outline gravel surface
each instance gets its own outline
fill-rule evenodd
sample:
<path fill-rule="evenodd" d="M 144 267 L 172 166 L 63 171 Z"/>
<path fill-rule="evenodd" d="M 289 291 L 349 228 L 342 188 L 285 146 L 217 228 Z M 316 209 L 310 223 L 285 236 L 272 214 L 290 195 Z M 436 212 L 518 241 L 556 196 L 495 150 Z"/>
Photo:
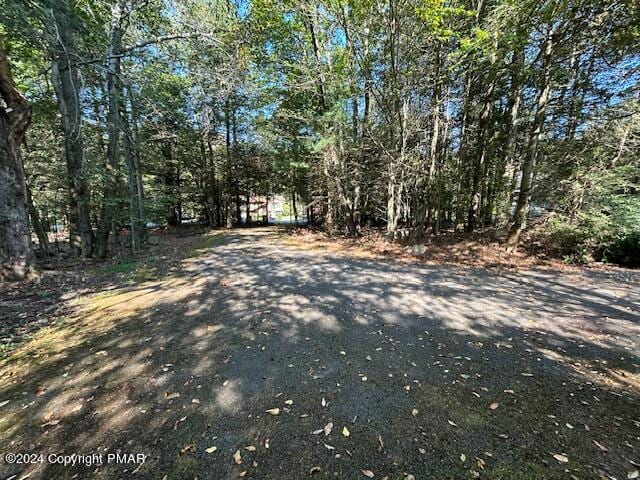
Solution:
<path fill-rule="evenodd" d="M 44 454 L 44 460 L 27 466 L 0 462 L 0 478 L 61 479 L 79 478 L 206 479 L 298 479 L 305 478 L 376 479 L 552 479 L 628 478 L 640 465 L 640 272 L 621 269 L 609 272 L 572 272 L 495 270 L 356 259 L 345 255 L 299 248 L 283 241 L 272 229 L 233 230 L 183 264 L 180 270 L 156 280 L 82 297 L 71 316 L 19 348 L 3 366 L 0 378 L 0 405 L 1 452 Z M 103 454 L 104 465 L 63 466 L 49 462 L 48 454 Z M 148 454 L 145 463 L 107 463 L 107 453 Z"/>

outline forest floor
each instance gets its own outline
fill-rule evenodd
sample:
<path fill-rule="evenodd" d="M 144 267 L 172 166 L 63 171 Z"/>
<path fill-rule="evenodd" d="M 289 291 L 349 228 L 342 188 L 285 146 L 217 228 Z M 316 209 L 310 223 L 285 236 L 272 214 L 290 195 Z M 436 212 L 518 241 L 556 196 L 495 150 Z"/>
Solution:
<path fill-rule="evenodd" d="M 640 455 L 640 272 L 622 269 L 596 270 L 529 267 L 519 269 L 446 263 L 421 263 L 373 257 L 361 249 L 333 248 L 272 229 L 245 229 L 181 238 L 159 246 L 151 258 L 123 260 L 104 266 L 90 264 L 64 272 L 46 272 L 38 285 L 0 291 L 3 319 L 6 338 L 25 337 L 6 348 L 0 374 L 0 478 L 40 479 L 299 479 L 304 478 L 373 479 L 637 479 Z M 72 454 L 102 453 L 104 464 L 65 466 L 51 462 Z M 145 463 L 115 463 L 107 453 L 146 454 Z M 31 464 L 6 464 L 6 453 L 34 453 Z"/>

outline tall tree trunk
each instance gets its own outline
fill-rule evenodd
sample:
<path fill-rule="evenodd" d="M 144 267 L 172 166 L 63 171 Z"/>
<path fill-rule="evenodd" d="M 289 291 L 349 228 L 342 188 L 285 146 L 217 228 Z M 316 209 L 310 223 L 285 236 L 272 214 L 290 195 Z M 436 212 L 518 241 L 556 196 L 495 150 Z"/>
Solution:
<path fill-rule="evenodd" d="M 124 0 L 118 0 L 112 5 L 111 20 L 111 36 L 108 54 L 107 85 L 108 108 L 107 119 L 108 142 L 107 147 L 106 180 L 103 194 L 100 219 L 96 239 L 96 249 L 98 258 L 105 258 L 107 254 L 108 239 L 114 220 L 114 215 L 119 178 L 118 172 L 119 166 L 119 148 L 121 115 L 120 106 L 122 94 L 120 76 L 121 53 L 123 31 L 122 24 L 124 12 Z"/>
<path fill-rule="evenodd" d="M 387 184 L 387 235 L 392 239 L 396 238 L 402 211 L 402 195 L 403 191 L 402 180 L 402 169 L 404 165 L 407 143 L 407 128 L 409 100 L 401 91 L 399 68 L 399 57 L 398 59 L 400 30 L 398 6 L 396 0 L 388 0 L 388 7 L 387 24 L 388 32 L 389 68 L 390 95 L 392 106 L 391 108 L 394 120 L 390 126 L 390 137 L 392 156 L 389 162 Z M 397 123 L 397 128 L 393 123 Z"/>
<path fill-rule="evenodd" d="M 469 140 L 472 121 L 472 98 L 475 93 L 475 83 L 471 72 L 467 71 L 465 80 L 460 121 L 460 144 L 456 158 L 456 171 L 458 178 L 456 186 L 455 229 L 460 230 L 464 228 L 465 222 L 466 196 L 469 184 L 467 162 L 470 139 Z"/>
<path fill-rule="evenodd" d="M 232 198 L 234 166 L 233 163 L 233 154 L 231 140 L 231 124 L 229 99 L 227 97 L 225 104 L 224 114 L 225 122 L 226 169 L 226 177 L 225 181 L 226 185 L 226 228 L 233 228 L 233 202 Z"/>
<path fill-rule="evenodd" d="M 73 41 L 69 8 L 66 3 L 60 3 L 55 10 L 48 10 L 52 19 L 51 28 L 47 33 L 52 52 L 52 84 L 56 93 L 60 111 L 64 140 L 69 192 L 69 244 L 74 249 L 78 249 L 85 258 L 93 255 L 95 237 L 92 231 L 90 202 L 91 192 L 86 178 L 82 118 L 82 107 L 80 99 L 81 82 L 77 66 L 75 64 L 75 45 Z"/>
<path fill-rule="evenodd" d="M 479 121 L 479 127 L 478 139 L 476 147 L 474 170 L 471 195 L 471 202 L 468 214 L 467 229 L 468 232 L 473 232 L 476 226 L 477 221 L 481 211 L 481 202 L 483 181 L 486 175 L 486 161 L 489 139 L 489 132 L 491 125 L 491 117 L 493 106 L 493 94 L 496 82 L 496 53 L 492 54 L 489 67 L 488 82 L 483 100 L 483 106 Z"/>
<path fill-rule="evenodd" d="M 2 43 L 0 37 L 0 96 L 7 107 L 0 106 L 0 200 L 0 260 L 0 281 L 26 279 L 32 272 L 33 253 L 27 213 L 27 189 L 25 175 L 20 153 L 20 145 L 24 142 L 25 134 L 31 119 L 31 110 L 27 101 L 17 89 L 13 81 Z"/>
<path fill-rule="evenodd" d="M 237 121 L 237 109 L 234 96 L 234 102 L 232 106 L 231 112 L 232 140 L 231 151 L 234 169 L 234 178 L 233 187 L 235 199 L 235 211 L 236 223 L 239 227 L 242 223 L 241 214 L 241 203 L 240 170 L 241 172 L 240 158 L 238 154 L 238 149 L 237 130 L 238 126 Z"/>
<path fill-rule="evenodd" d="M 251 225 L 252 221 L 251 216 L 250 205 L 251 207 L 251 196 L 249 191 L 247 191 L 245 197 L 246 195 L 246 213 L 245 224 L 247 225 Z"/>
<path fill-rule="evenodd" d="M 439 197 L 439 193 L 434 179 L 439 156 L 441 119 L 442 85 L 440 76 L 441 68 L 441 56 L 438 51 L 436 58 L 435 83 L 432 102 L 433 102 L 432 111 L 432 126 L 431 139 L 429 153 L 429 164 L 427 172 L 427 187 L 429 199 L 427 203 L 427 213 L 426 226 L 427 230 L 431 226 L 434 212 L 437 207 L 435 204 Z"/>
<path fill-rule="evenodd" d="M 26 196 L 28 212 L 32 227 L 38 239 L 40 248 L 43 254 L 48 257 L 50 253 L 47 232 L 41 221 L 40 216 L 33 202 L 31 190 L 27 182 L 26 185 Z"/>
<path fill-rule="evenodd" d="M 316 110 L 321 122 L 320 128 L 324 138 L 330 136 L 330 132 L 325 119 L 321 118 L 327 112 L 327 105 L 325 79 L 324 70 L 322 66 L 322 59 L 320 42 L 318 38 L 318 29 L 317 8 L 314 4 L 305 14 L 306 16 L 305 21 L 310 37 L 311 45 L 313 52 L 314 62 L 317 78 L 316 84 L 317 94 L 317 99 Z M 336 162 L 336 158 L 335 145 L 330 144 L 323 146 L 321 154 L 323 182 L 326 186 L 327 202 L 327 206 L 324 223 L 326 231 L 332 233 L 336 219 L 335 211 L 335 207 L 337 203 L 336 198 L 338 194 L 335 187 L 335 173 L 333 169 Z"/>
<path fill-rule="evenodd" d="M 222 220 L 223 214 L 221 210 L 221 205 L 220 188 L 216 173 L 217 168 L 210 136 L 207 132 L 207 148 L 210 160 L 210 175 L 212 192 L 214 207 L 214 222 L 215 226 L 220 227 L 222 226 Z"/>
<path fill-rule="evenodd" d="M 295 192 L 291 192 L 291 202 L 292 212 L 294 217 L 294 221 L 295 225 L 298 225 L 298 211 L 296 201 L 296 196 Z"/>
<path fill-rule="evenodd" d="M 503 163 L 505 172 L 510 173 L 510 181 L 507 193 L 505 218 L 510 221 L 511 209 L 514 197 L 514 192 L 517 178 L 518 164 L 516 160 L 516 155 L 518 128 L 518 118 L 522 95 L 523 71 L 524 67 L 525 55 L 524 47 L 520 47 L 513 53 L 511 80 L 511 87 L 509 97 L 509 128 L 507 134 L 507 139 Z"/>
<path fill-rule="evenodd" d="M 144 196 L 140 166 L 137 133 L 137 116 L 133 97 L 130 89 L 128 93 L 131 113 L 131 121 L 129 118 L 129 114 L 124 106 L 121 110 L 121 118 L 123 133 L 123 139 L 124 155 L 127 166 L 128 174 L 128 187 L 131 230 L 131 236 L 132 248 L 134 251 L 140 248 L 146 240 L 146 226 L 144 220 Z"/>
<path fill-rule="evenodd" d="M 181 221 L 179 193 L 180 176 L 179 167 L 174 161 L 174 156 L 172 150 L 172 139 L 170 138 L 163 142 L 162 150 L 165 162 L 163 175 L 164 187 L 164 193 L 166 197 L 166 221 L 168 226 L 174 227 L 179 225 Z"/>
<path fill-rule="evenodd" d="M 538 146 L 545 120 L 551 89 L 551 72 L 552 58 L 554 51 L 554 29 L 550 28 L 543 46 L 542 59 L 543 63 L 541 81 L 535 114 L 527 147 L 527 151 L 522 170 L 522 176 L 514 219 L 507 240 L 507 251 L 512 252 L 516 249 L 520 240 L 521 233 L 524 228 L 528 214 L 529 204 L 533 182 L 533 175 L 536 164 L 538 152 Z"/>
<path fill-rule="evenodd" d="M 211 176 L 212 168 L 209 162 L 204 138 L 207 133 L 203 133 L 199 138 L 200 156 L 202 163 L 201 172 L 200 170 L 201 178 L 194 179 L 196 182 L 201 193 L 202 204 L 207 220 L 208 226 L 212 228 L 215 226 L 214 211 L 212 192 L 211 185 L 212 185 Z"/>

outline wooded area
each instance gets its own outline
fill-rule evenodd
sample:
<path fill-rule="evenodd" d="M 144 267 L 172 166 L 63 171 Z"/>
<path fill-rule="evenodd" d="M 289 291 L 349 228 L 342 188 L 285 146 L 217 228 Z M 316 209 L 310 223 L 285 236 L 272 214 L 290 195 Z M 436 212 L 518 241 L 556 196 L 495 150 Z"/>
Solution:
<path fill-rule="evenodd" d="M 572 261 L 602 260 L 635 266 L 640 262 L 640 6 L 635 0 L 324 0 L 26 0 L 4 0 L 0 9 L 0 233 L 1 279 L 21 279 L 30 274 L 34 260 L 31 236 L 37 238 L 37 256 L 61 254 L 49 244 L 51 232 L 67 231 L 69 252 L 84 257 L 106 258 L 119 248 L 144 249 L 148 226 L 203 222 L 214 228 L 264 221 L 247 208 L 255 199 L 280 194 L 292 199 L 292 207 L 329 232 L 357 235 L 365 228 L 384 228 L 390 240 L 419 243 L 429 236 L 464 230 L 503 229 L 506 249 L 515 250 L 532 213 L 544 219 L 533 235 Z"/>

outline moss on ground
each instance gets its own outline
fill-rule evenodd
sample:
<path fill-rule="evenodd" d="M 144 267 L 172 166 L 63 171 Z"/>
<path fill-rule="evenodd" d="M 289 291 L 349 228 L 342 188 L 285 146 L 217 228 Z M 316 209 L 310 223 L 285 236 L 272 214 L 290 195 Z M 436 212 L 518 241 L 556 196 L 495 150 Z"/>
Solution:
<path fill-rule="evenodd" d="M 212 231 L 207 234 L 202 236 L 187 249 L 185 253 L 185 258 L 191 258 L 196 257 L 202 254 L 204 250 L 211 248 L 216 245 L 220 244 L 225 240 L 226 236 L 224 232 L 218 231 Z"/>

